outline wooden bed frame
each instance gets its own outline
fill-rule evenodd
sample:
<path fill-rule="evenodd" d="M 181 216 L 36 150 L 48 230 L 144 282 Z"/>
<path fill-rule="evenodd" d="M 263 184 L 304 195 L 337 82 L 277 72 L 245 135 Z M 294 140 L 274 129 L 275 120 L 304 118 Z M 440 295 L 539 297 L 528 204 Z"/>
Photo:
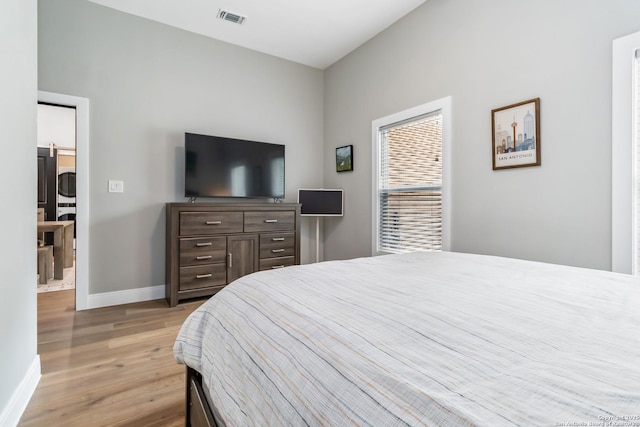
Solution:
<path fill-rule="evenodd" d="M 211 406 L 208 399 L 205 394 L 204 387 L 201 374 L 195 370 L 187 366 L 186 371 L 186 409 L 185 413 L 186 419 L 185 427 L 226 427 L 225 423 L 220 418 L 217 409 Z"/>

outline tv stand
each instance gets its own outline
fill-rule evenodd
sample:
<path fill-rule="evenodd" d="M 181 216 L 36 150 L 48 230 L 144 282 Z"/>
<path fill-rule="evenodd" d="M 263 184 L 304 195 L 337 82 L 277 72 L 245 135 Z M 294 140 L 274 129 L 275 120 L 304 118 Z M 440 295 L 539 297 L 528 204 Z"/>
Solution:
<path fill-rule="evenodd" d="M 166 299 L 172 308 L 184 299 L 211 296 L 239 277 L 261 270 L 275 269 L 300 264 L 300 204 L 287 203 L 167 203 L 166 209 Z"/>

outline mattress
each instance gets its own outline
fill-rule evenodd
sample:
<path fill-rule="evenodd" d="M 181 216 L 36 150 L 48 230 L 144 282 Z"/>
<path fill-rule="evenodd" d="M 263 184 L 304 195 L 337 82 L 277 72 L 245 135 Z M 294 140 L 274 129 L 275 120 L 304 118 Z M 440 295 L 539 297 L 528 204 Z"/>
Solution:
<path fill-rule="evenodd" d="M 640 424 L 640 278 L 621 274 L 496 257 L 446 252 L 393 255 L 320 263 L 252 274 L 233 282 L 192 313 L 183 325 L 173 348 L 177 360 L 199 371 L 217 408 L 227 425 L 274 426 L 278 425 L 465 426 L 517 426 L 600 425 L 610 421 Z"/>

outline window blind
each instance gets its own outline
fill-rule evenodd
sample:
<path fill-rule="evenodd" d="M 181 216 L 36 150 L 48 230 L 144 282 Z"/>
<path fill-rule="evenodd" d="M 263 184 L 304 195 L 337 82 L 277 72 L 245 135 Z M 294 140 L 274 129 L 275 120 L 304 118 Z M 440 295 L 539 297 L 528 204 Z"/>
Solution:
<path fill-rule="evenodd" d="M 442 110 L 434 112 L 383 127 L 379 129 L 380 159 L 378 190 L 379 204 L 379 250 L 387 252 L 408 252 L 420 250 L 438 251 L 442 249 Z"/>

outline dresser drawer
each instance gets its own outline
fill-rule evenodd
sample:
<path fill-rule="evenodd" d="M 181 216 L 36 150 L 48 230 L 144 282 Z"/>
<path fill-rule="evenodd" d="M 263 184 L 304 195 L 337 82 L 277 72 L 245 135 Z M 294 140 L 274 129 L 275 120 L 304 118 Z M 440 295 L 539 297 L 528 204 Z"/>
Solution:
<path fill-rule="evenodd" d="M 205 238 L 182 238 L 179 240 L 180 260 L 180 266 L 187 266 L 226 262 L 226 237 L 207 237 Z"/>
<path fill-rule="evenodd" d="M 226 285 L 226 263 L 223 264 L 212 264 L 200 266 L 180 267 L 179 289 L 182 291 L 208 287 Z"/>
<path fill-rule="evenodd" d="M 295 259 L 294 255 L 289 257 L 285 257 L 264 259 L 260 259 L 260 271 L 267 270 L 282 268 L 289 266 L 293 266 L 295 263 Z"/>
<path fill-rule="evenodd" d="M 293 256 L 295 253 L 295 233 L 275 233 L 271 234 L 260 234 L 260 258 L 268 258 L 289 256 Z"/>
<path fill-rule="evenodd" d="M 256 211 L 254 212 L 245 212 L 244 223 L 244 231 L 247 232 L 280 231 L 295 230 L 295 211 Z"/>
<path fill-rule="evenodd" d="M 238 233 L 243 231 L 243 212 L 182 212 L 180 215 L 180 236 L 229 233 Z"/>

